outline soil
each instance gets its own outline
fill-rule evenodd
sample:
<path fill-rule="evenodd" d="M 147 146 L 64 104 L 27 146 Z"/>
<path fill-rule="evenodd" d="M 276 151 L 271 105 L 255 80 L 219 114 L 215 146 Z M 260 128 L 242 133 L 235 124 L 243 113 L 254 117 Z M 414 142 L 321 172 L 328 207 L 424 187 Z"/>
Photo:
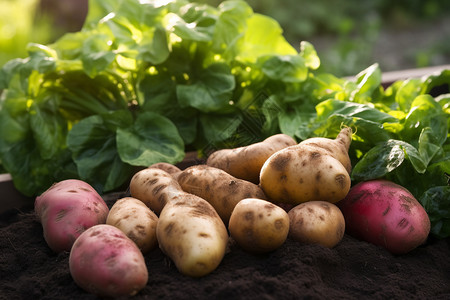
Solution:
<path fill-rule="evenodd" d="M 258 255 L 247 253 L 231 242 L 228 251 L 220 265 L 215 271 L 201 278 L 190 278 L 179 273 L 174 265 L 160 250 L 156 249 L 145 256 L 149 274 L 148 285 L 131 299 L 362 299 L 446 299 L 450 299 L 450 239 L 436 239 L 431 236 L 425 244 L 404 255 L 394 255 L 382 248 L 345 235 L 342 241 L 335 248 L 330 249 L 317 245 L 306 245 L 288 239 L 282 247 L 268 254 Z M 68 264 L 69 251 L 58 254 L 51 252 L 44 239 L 41 225 L 31 209 L 9 211 L 0 215 L 0 299 L 98 299 L 77 286 L 71 277 Z M 109 206 L 121 195 L 115 195 L 104 198 Z"/>

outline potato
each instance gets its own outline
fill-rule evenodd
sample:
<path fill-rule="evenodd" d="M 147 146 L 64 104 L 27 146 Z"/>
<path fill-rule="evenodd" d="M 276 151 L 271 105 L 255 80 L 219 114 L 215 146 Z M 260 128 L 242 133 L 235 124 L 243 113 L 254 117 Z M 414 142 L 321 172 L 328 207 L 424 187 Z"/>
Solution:
<path fill-rule="evenodd" d="M 325 149 L 313 144 L 300 144 L 282 149 L 269 157 L 262 167 L 260 175 L 260 184 L 265 194 L 271 201 L 276 203 L 281 202 L 283 203 L 298 204 L 308 201 L 326 201 L 335 203 L 343 199 L 349 191 L 351 183 L 350 175 L 344 165 L 333 154 L 333 148 Z M 340 140 L 351 137 L 344 132 L 338 136 Z"/>
<path fill-rule="evenodd" d="M 236 178 L 221 169 L 205 165 L 196 165 L 188 168 L 178 174 L 177 180 L 184 191 L 198 196 L 209 202 L 215 209 L 226 225 L 236 204 L 244 198 L 252 198 L 267 199 L 261 188 L 257 185 L 248 181 Z"/>
<path fill-rule="evenodd" d="M 69 258 L 69 267 L 70 273 L 77 285 L 88 292 L 101 297 L 108 297 L 113 298 L 123 296 L 133 296 L 146 286 L 148 279 L 148 272 L 143 255 L 135 243 L 131 240 L 119 229 L 113 226 L 105 224 L 101 224 L 92 227 L 82 233 L 75 242 L 71 250 Z"/>
<path fill-rule="evenodd" d="M 83 181 L 74 179 L 69 179 L 54 184 L 40 196 L 36 197 L 34 205 L 36 214 L 38 219 L 42 224 L 44 237 L 49 247 L 55 252 L 70 251 L 74 242 L 82 232 L 92 226 L 105 223 L 109 210 L 105 202 L 92 186 Z"/>
<path fill-rule="evenodd" d="M 134 241 L 139 248 L 144 254 L 152 250 L 157 247 L 156 229 L 158 218 L 156 214 L 151 210 L 140 200 L 130 197 L 125 197 L 116 201 L 110 210 L 106 220 L 106 224 L 114 226 L 124 232 L 130 239 Z"/>
<path fill-rule="evenodd" d="M 176 196 L 169 201 L 167 203 L 161 212 L 157 226 L 157 237 L 161 250 L 173 261 L 179 272 L 187 276 L 194 277 L 202 277 L 214 271 L 219 265 L 224 257 L 228 241 L 228 233 L 226 227 L 217 213 L 211 205 L 205 200 L 193 194 L 185 193 Z"/>
<path fill-rule="evenodd" d="M 163 170 L 172 175 L 177 173 L 182 171 L 181 170 L 181 169 L 174 165 L 169 163 L 163 162 L 158 162 L 160 163 L 156 163 L 149 166 L 148 168 L 155 168 Z"/>
<path fill-rule="evenodd" d="M 231 236 L 241 248 L 249 252 L 256 253 L 263 253 L 272 251 L 280 247 L 286 240 L 289 230 L 289 219 L 288 215 L 284 209 L 268 201 L 254 198 L 248 198 L 240 201 L 235 207 L 230 218 L 228 228 Z"/>
<path fill-rule="evenodd" d="M 343 238 L 345 231 L 345 222 L 344 217 L 339 208 L 334 204 L 324 201 L 311 201 L 297 205 L 288 212 L 289 218 L 289 237 L 296 241 L 307 244 L 319 244 L 325 247 L 332 248 L 338 244 Z"/>
<path fill-rule="evenodd" d="M 225 171 L 234 177 L 252 182 L 256 184 L 259 183 L 259 176 L 261 168 L 265 161 L 274 153 L 289 146 L 296 145 L 297 143 L 293 138 L 285 134 L 278 134 L 267 138 L 263 141 L 246 146 L 233 149 L 223 149 L 213 152 L 208 158 L 206 163 L 207 165 L 221 169 Z"/>
<path fill-rule="evenodd" d="M 383 247 L 394 254 L 403 254 L 409 252 L 425 242 L 427 240 L 430 230 L 430 220 L 426 211 L 410 192 L 403 187 L 393 182 L 382 179 L 378 179 L 358 183 L 352 187 L 346 198 L 339 202 L 338 206 L 342 211 L 346 221 L 347 232 L 354 237 Z"/>
<path fill-rule="evenodd" d="M 159 215 L 162 209 L 170 198 L 180 193 L 184 193 L 177 180 L 172 177 L 167 171 L 157 168 L 146 168 L 136 173 L 132 178 L 130 182 L 130 195 L 134 198 L 138 199 L 145 203 L 148 207 L 158 215 Z"/>
<path fill-rule="evenodd" d="M 320 137 L 315 137 L 304 140 L 298 145 L 310 145 L 318 147 L 323 149 L 327 151 L 341 163 L 345 167 L 349 174 L 351 173 L 352 167 L 350 158 L 348 153 L 352 138 L 352 129 L 349 127 L 344 127 L 340 132 L 336 138 L 337 139 L 332 139 Z"/>

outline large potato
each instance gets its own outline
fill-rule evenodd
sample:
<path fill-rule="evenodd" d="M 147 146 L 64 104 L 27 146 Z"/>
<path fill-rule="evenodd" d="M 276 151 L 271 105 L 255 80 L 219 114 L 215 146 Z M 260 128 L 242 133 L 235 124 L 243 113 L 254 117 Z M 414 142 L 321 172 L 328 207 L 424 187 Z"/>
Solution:
<path fill-rule="evenodd" d="M 116 201 L 110 210 L 105 223 L 114 226 L 118 228 L 122 231 L 132 240 L 133 240 L 143 253 L 146 253 L 154 249 L 158 245 L 156 235 L 156 229 L 158 218 L 156 214 L 151 210 L 140 200 L 130 197 L 125 197 Z"/>
<path fill-rule="evenodd" d="M 323 201 L 311 201 L 297 205 L 288 212 L 290 222 L 289 237 L 297 241 L 308 244 L 316 243 L 329 248 L 332 248 L 338 244 L 343 238 L 345 231 L 345 222 L 344 217 L 339 208 L 335 205 L 331 203 Z"/>
<path fill-rule="evenodd" d="M 123 296 L 133 296 L 146 286 L 148 278 L 148 272 L 143 255 L 135 243 L 131 240 L 119 229 L 113 226 L 105 224 L 100 224 L 89 228 L 80 235 L 73 245 L 69 258 L 69 267 L 71 276 L 77 284 L 86 291 L 101 297 L 112 298 Z"/>
<path fill-rule="evenodd" d="M 152 167 L 144 169 L 136 173 L 132 178 L 130 182 L 130 193 L 132 197 L 140 200 L 143 202 L 158 215 L 166 204 L 170 199 L 183 191 L 177 180 L 172 177 L 168 172 L 162 169 Z"/>
<path fill-rule="evenodd" d="M 309 145 L 296 145 L 281 150 L 271 156 L 265 163 L 261 171 L 260 185 L 268 198 L 273 202 L 289 203 L 294 205 L 309 201 L 327 201 L 333 203 L 340 201 L 346 196 L 350 188 L 351 180 L 346 168 L 336 159 L 323 149 Z"/>
<path fill-rule="evenodd" d="M 251 182 L 236 178 L 221 169 L 205 165 L 196 165 L 188 168 L 178 174 L 177 179 L 183 190 L 189 193 L 194 194 L 208 201 L 215 209 L 226 225 L 228 223 L 231 213 L 238 202 L 245 198 L 253 198 L 266 199 L 265 194 L 259 186 Z"/>
<path fill-rule="evenodd" d="M 361 182 L 353 186 L 347 196 L 337 204 L 345 217 L 347 232 L 354 237 L 383 247 L 395 254 L 403 254 L 412 250 L 426 242 L 430 231 L 430 220 L 428 214 L 422 206 L 408 190 L 401 186 L 391 181 L 379 179 Z"/>
<path fill-rule="evenodd" d="M 35 199 L 35 212 L 38 219 L 42 224 L 44 237 L 49 247 L 55 252 L 70 251 L 73 244 L 82 232 L 92 226 L 105 223 L 109 210 L 105 202 L 93 187 L 84 181 L 73 179 L 69 179 L 55 183 L 46 191 Z"/>
<path fill-rule="evenodd" d="M 264 200 L 252 198 L 248 198 L 240 201 L 235 207 L 230 218 L 228 228 L 231 236 L 241 248 L 249 252 L 258 253 L 262 253 L 272 251 L 280 247 L 285 241 L 288 235 L 289 229 L 289 217 L 285 210 L 270 202 Z"/>
<path fill-rule="evenodd" d="M 233 149 L 223 149 L 213 152 L 208 158 L 206 164 L 223 170 L 235 177 L 255 183 L 259 183 L 259 174 L 262 166 L 267 159 L 274 153 L 289 146 L 296 145 L 297 143 L 293 138 L 285 134 L 278 134 L 267 138 L 263 141 L 246 146 Z"/>
<path fill-rule="evenodd" d="M 179 272 L 185 275 L 193 277 L 201 277 L 210 273 L 216 269 L 224 257 L 228 241 L 228 233 L 226 227 L 213 207 L 205 200 L 193 194 L 186 193 L 175 196 L 167 203 L 161 212 L 157 227 L 157 237 L 161 250 L 173 261 Z"/>

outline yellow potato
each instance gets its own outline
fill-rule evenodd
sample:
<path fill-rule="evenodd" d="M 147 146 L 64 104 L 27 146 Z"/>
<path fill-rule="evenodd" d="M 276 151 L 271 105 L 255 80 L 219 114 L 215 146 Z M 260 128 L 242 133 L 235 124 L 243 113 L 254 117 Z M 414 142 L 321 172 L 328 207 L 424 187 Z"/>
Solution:
<path fill-rule="evenodd" d="M 213 167 L 205 165 L 195 165 L 184 170 L 178 174 L 177 179 L 180 185 L 185 192 L 194 194 L 208 201 L 215 209 L 226 225 L 236 204 L 244 198 L 253 198 L 266 199 L 265 194 L 259 186 L 251 182 L 234 177 L 223 170 Z"/>
<path fill-rule="evenodd" d="M 351 181 L 348 169 L 352 167 L 348 165 L 349 161 L 343 160 L 347 167 L 343 165 L 338 158 L 343 158 L 342 149 L 343 145 L 349 145 L 351 140 L 351 130 L 344 128 L 335 141 L 327 139 L 329 143 L 325 143 L 322 139 L 322 144 L 318 143 L 309 143 L 306 141 L 294 146 L 290 146 L 275 153 L 268 158 L 261 169 L 260 176 L 260 184 L 265 194 L 272 202 L 279 203 L 289 203 L 294 205 L 308 201 L 327 201 L 333 203 L 340 201 L 346 196 L 350 189 Z"/>
<path fill-rule="evenodd" d="M 278 134 L 267 138 L 263 141 L 246 146 L 233 149 L 223 149 L 213 152 L 208 158 L 206 164 L 223 170 L 235 177 L 255 183 L 259 183 L 259 174 L 262 166 L 267 159 L 274 153 L 289 146 L 296 145 L 297 143 L 293 138 L 285 134 Z"/>
<path fill-rule="evenodd" d="M 328 248 L 332 248 L 338 244 L 343 238 L 345 231 L 345 220 L 343 214 L 337 206 L 331 203 L 323 201 L 311 201 L 297 205 L 288 212 L 289 218 L 289 237 L 299 242 L 309 244 L 319 244 Z"/>
<path fill-rule="evenodd" d="M 226 227 L 213 207 L 205 200 L 193 194 L 185 193 L 176 196 L 167 202 L 160 215 L 157 227 L 157 236 L 161 250 L 173 261 L 179 272 L 185 275 L 193 277 L 201 277 L 210 273 L 216 269 L 224 257 L 228 241 L 228 233 Z"/>
<path fill-rule="evenodd" d="M 156 214 L 151 210 L 140 200 L 130 197 L 125 197 L 116 201 L 111 208 L 105 223 L 116 227 L 126 234 L 139 248 L 143 253 L 147 253 L 157 247 L 158 244 L 156 236 L 156 229 L 158 218 Z"/>
<path fill-rule="evenodd" d="M 350 189 L 351 181 L 349 174 L 343 165 L 324 150 L 320 148 L 305 145 L 303 146 L 295 146 L 289 147 L 278 152 L 271 156 L 266 162 L 261 171 L 261 180 L 260 185 L 268 198 L 273 202 L 289 203 L 294 205 L 308 201 L 327 201 L 333 203 L 340 201 L 346 196 Z"/>
<path fill-rule="evenodd" d="M 131 196 L 140 200 L 143 202 L 158 215 L 169 200 L 169 199 L 184 191 L 183 190 L 176 180 L 167 171 L 157 168 L 146 168 L 136 173 L 132 178 L 130 182 L 130 192 Z"/>
<path fill-rule="evenodd" d="M 230 218 L 228 228 L 231 236 L 241 248 L 249 252 L 256 253 L 263 253 L 272 251 L 280 247 L 286 240 L 289 230 L 289 217 L 285 210 L 270 202 L 264 200 L 252 198 L 248 198 L 239 202 L 235 207 Z"/>
<path fill-rule="evenodd" d="M 352 129 L 349 127 L 344 127 L 340 132 L 336 138 L 337 139 L 332 139 L 320 137 L 315 137 L 304 140 L 298 145 L 309 145 L 318 147 L 323 149 L 327 151 L 341 163 L 345 167 L 349 174 L 351 173 L 352 167 L 350 158 L 348 153 L 352 138 Z"/>

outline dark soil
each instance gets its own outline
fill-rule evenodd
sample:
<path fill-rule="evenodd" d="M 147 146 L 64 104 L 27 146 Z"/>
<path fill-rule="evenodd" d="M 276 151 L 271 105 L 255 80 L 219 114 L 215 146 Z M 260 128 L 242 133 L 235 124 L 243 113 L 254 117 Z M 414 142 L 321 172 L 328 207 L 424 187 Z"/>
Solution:
<path fill-rule="evenodd" d="M 394 256 L 384 249 L 355 239 L 345 234 L 343 241 L 331 250 L 318 245 L 305 245 L 289 240 L 279 249 L 271 253 L 263 255 L 255 255 L 244 252 L 237 245 L 231 244 L 229 250 L 219 267 L 212 273 L 201 278 L 191 278 L 180 274 L 170 260 L 157 249 L 145 256 L 149 274 L 148 285 L 132 299 L 450 299 L 450 239 L 439 240 L 431 238 L 423 245 L 404 255 Z M 94 295 L 87 293 L 77 286 L 71 277 L 68 264 L 69 252 L 55 254 L 48 247 L 44 239 L 41 225 L 36 219 L 33 210 L 8 212 L 0 215 L 0 299 L 97 299 Z M 111 206 L 115 199 L 111 199 L 106 202 Z"/>

